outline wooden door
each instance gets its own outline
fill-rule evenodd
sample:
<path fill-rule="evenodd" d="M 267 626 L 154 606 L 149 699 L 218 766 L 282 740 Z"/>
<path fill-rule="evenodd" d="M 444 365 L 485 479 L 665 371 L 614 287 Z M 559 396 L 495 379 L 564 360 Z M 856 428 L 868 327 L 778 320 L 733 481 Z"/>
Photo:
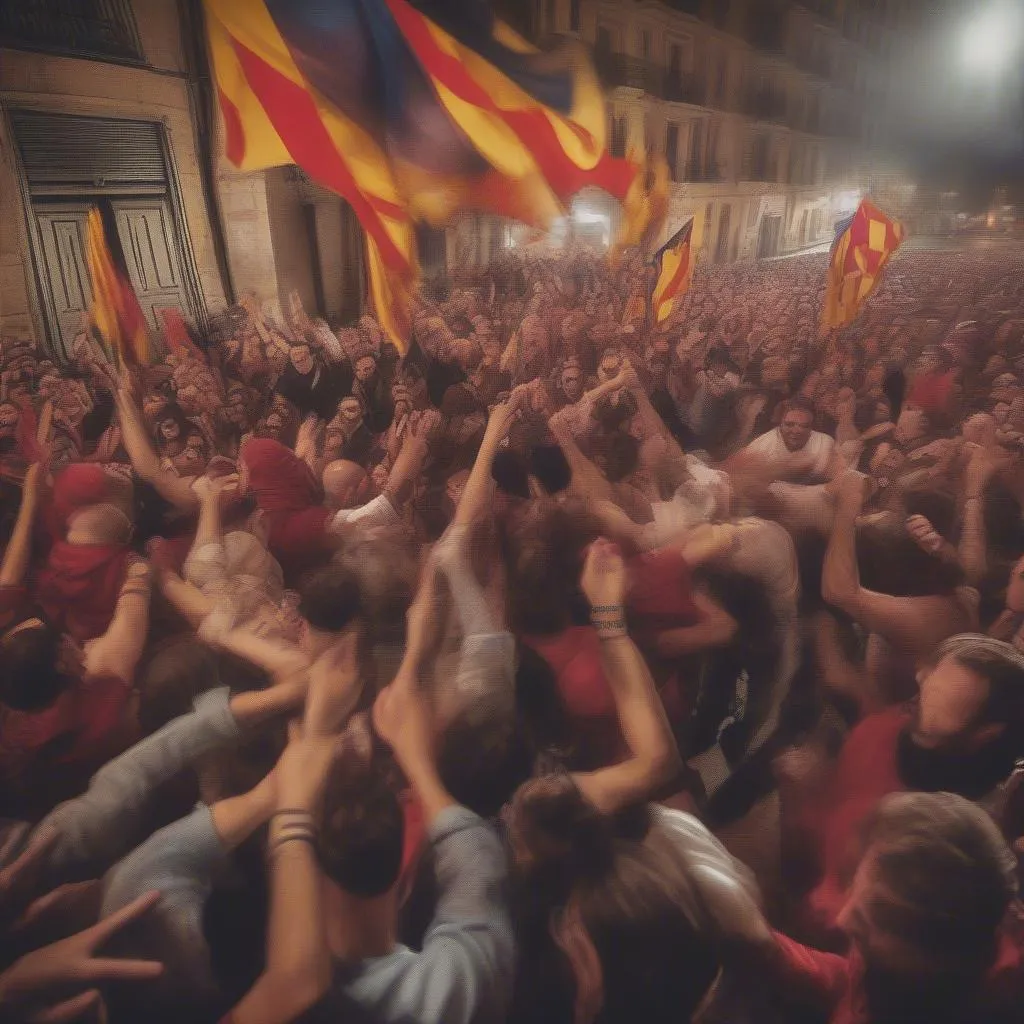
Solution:
<path fill-rule="evenodd" d="M 130 278 L 151 331 L 158 333 L 162 331 L 161 309 L 178 308 L 187 316 L 188 306 L 184 278 L 171 208 L 167 198 L 116 199 L 112 203 L 119 236 Z"/>
<path fill-rule="evenodd" d="M 64 358 L 70 358 L 73 340 L 82 330 L 91 299 L 91 291 L 85 254 L 88 203 L 41 205 L 34 208 L 43 264 L 41 271 L 48 279 L 53 300 L 55 318 L 59 336 L 57 340 Z"/>

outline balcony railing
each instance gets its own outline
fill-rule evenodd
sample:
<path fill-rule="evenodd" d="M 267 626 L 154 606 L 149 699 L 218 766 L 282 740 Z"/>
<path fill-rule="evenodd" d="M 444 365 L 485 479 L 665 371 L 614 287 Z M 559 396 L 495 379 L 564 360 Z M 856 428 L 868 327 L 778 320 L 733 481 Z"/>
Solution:
<path fill-rule="evenodd" d="M 124 0 L 49 0 L 45 2 L 26 2 L 22 0 L 0 0 L 0 46 L 82 56 L 134 61 L 142 60 L 142 54 L 129 3 Z"/>
<path fill-rule="evenodd" d="M 650 62 L 619 54 L 597 52 L 595 56 L 595 64 L 602 83 L 606 89 L 621 87 L 639 90 L 667 101 L 703 105 L 706 99 L 706 84 L 693 73 L 673 73 Z"/>

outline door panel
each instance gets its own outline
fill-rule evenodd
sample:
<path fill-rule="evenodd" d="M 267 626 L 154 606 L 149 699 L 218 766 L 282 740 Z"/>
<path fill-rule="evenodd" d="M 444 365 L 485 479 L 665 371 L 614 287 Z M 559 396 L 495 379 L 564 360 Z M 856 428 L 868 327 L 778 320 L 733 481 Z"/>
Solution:
<path fill-rule="evenodd" d="M 59 334 L 59 343 L 66 358 L 70 355 L 74 338 L 82 330 L 83 319 L 89 308 L 91 293 L 85 254 L 86 228 L 89 206 L 85 204 L 63 204 L 36 207 L 35 212 L 44 263 L 43 271 L 49 280 Z"/>
<path fill-rule="evenodd" d="M 162 328 L 160 309 L 175 308 L 187 313 L 188 307 L 181 264 L 179 258 L 171 209 L 166 199 L 134 199 L 113 201 L 116 223 L 129 275 L 151 330 L 158 333 Z"/>

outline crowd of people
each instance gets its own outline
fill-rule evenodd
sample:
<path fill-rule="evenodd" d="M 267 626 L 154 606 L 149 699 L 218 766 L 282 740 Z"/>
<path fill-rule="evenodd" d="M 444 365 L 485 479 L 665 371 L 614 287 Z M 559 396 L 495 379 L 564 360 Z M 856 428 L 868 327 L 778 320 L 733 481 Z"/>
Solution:
<path fill-rule="evenodd" d="M 683 1023 L 1010 1024 L 1024 1019 L 1024 916 L 1018 894 L 1024 799 L 1018 764 L 1024 757 L 1024 275 L 1008 253 L 901 253 L 852 325 L 825 333 L 817 326 L 826 281 L 824 256 L 699 269 L 666 323 L 651 324 L 649 270 L 575 248 L 509 252 L 487 269 L 430 285 L 416 302 L 408 351 L 399 354 L 370 316 L 335 332 L 292 297 L 288 310 L 248 299 L 189 336 L 177 331 L 152 365 L 111 358 L 87 328 L 60 366 L 23 341 L 3 339 L 0 405 L 0 913 L 4 917 L 0 1019 L 257 1024 L 304 1020 L 439 1024 Z"/>

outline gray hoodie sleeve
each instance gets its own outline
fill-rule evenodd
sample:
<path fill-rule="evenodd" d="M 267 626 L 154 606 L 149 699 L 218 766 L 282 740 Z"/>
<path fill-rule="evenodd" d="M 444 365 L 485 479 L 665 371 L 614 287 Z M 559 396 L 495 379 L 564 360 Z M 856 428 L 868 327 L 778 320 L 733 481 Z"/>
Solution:
<path fill-rule="evenodd" d="M 424 1024 L 500 1024 L 507 1014 L 514 972 L 514 939 L 505 895 L 506 865 L 503 848 L 495 831 L 487 822 L 463 807 L 453 807 L 443 812 L 431 827 L 429 835 L 434 848 L 439 897 L 435 914 L 419 954 L 407 951 L 384 958 L 365 969 L 362 977 L 349 988 L 348 995 L 385 1021 Z"/>
<path fill-rule="evenodd" d="M 226 687 L 201 694 L 196 700 L 193 712 L 175 719 L 107 764 L 94 776 L 86 793 L 55 808 L 39 826 L 57 828 L 60 837 L 50 857 L 50 872 L 57 876 L 101 874 L 139 841 L 140 818 L 154 790 L 205 753 L 230 742 L 239 735 L 238 726 L 230 710 L 230 692 Z"/>

